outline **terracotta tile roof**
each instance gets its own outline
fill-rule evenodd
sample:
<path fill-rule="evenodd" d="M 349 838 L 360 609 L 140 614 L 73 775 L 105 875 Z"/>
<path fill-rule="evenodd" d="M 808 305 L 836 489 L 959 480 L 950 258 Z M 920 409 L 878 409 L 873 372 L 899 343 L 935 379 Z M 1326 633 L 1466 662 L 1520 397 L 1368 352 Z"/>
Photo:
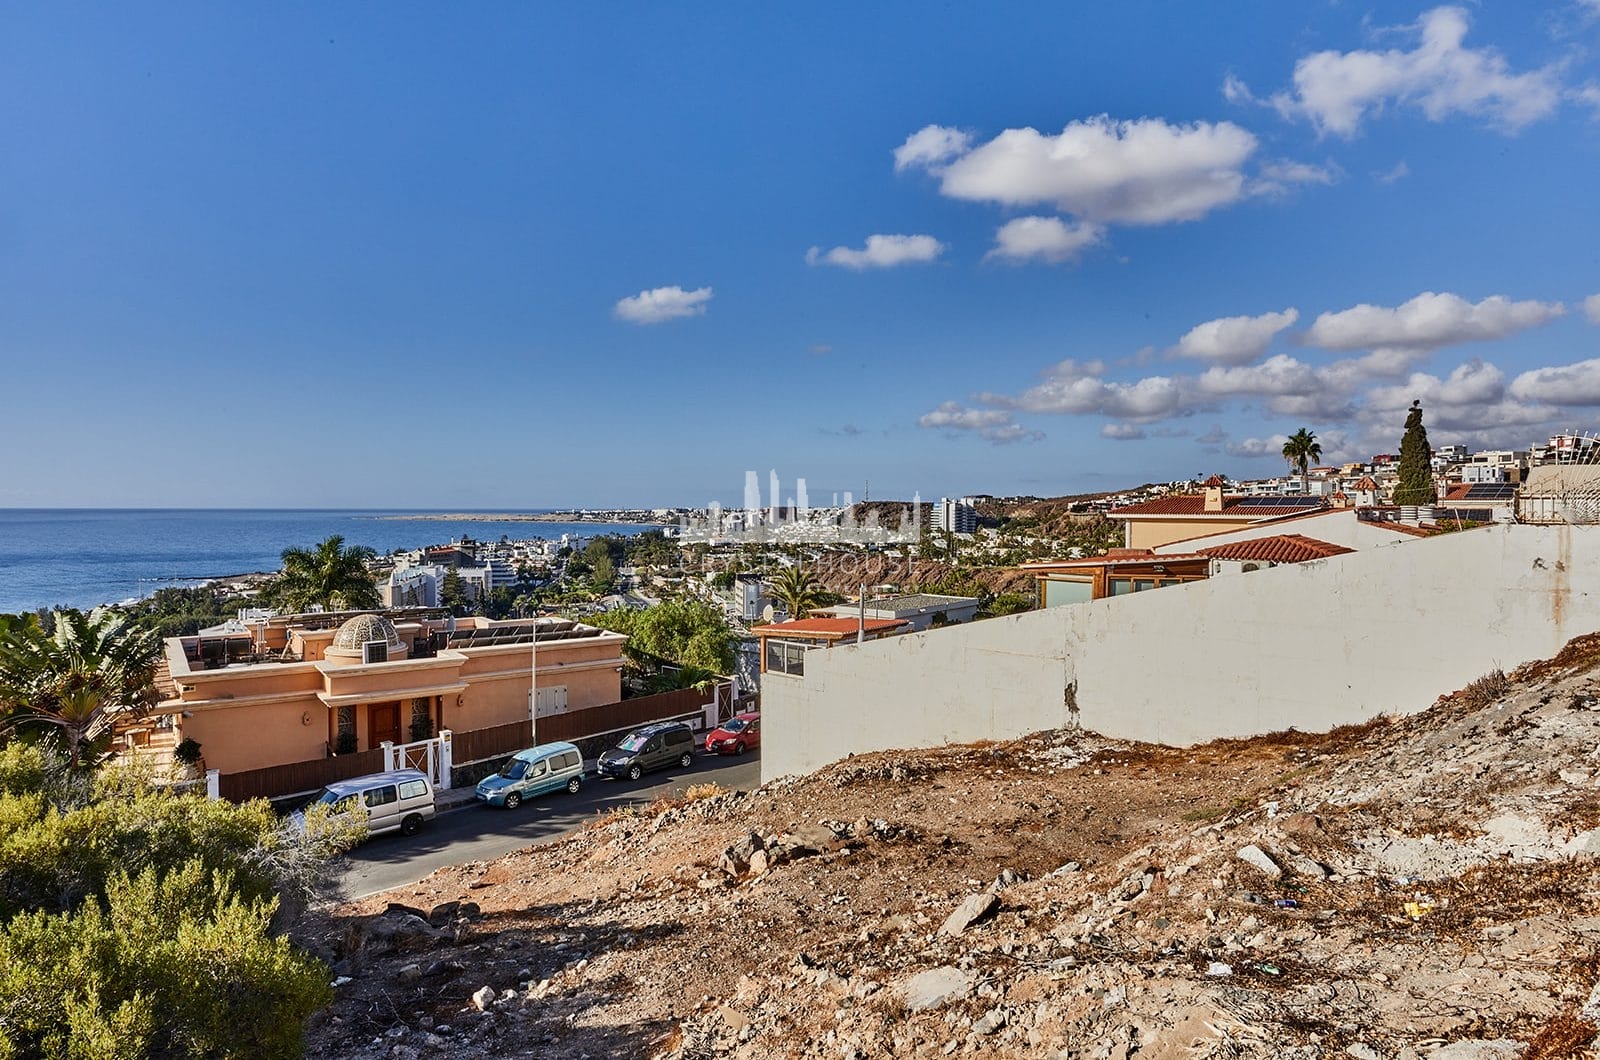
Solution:
<path fill-rule="evenodd" d="M 1369 476 L 1364 476 L 1355 482 L 1353 488 L 1363 491 L 1374 491 L 1378 488 L 1376 482 Z"/>
<path fill-rule="evenodd" d="M 1316 497 L 1269 498 L 1265 497 L 1224 496 L 1221 512 L 1206 512 L 1205 507 L 1205 496 L 1192 494 L 1162 497 L 1112 510 L 1109 514 L 1112 518 L 1127 516 L 1163 516 L 1264 517 L 1293 515 L 1324 507 L 1323 499 Z M 1303 502 L 1291 505 L 1290 500 Z"/>
<path fill-rule="evenodd" d="M 1350 553 L 1353 549 L 1297 534 L 1286 534 L 1229 543 L 1200 550 L 1203 554 L 1215 559 L 1243 560 L 1279 563 L 1297 563 Z"/>
<path fill-rule="evenodd" d="M 1211 558 L 1198 552 L 1189 553 L 1157 554 L 1148 550 L 1115 549 L 1101 556 L 1057 561 L 1038 561 L 1019 565 L 1018 570 L 1033 571 L 1110 567 L 1125 565 L 1180 564 L 1186 561 L 1197 561 Z"/>
<path fill-rule="evenodd" d="M 752 632 L 761 637 L 786 635 L 790 634 L 827 639 L 856 634 L 863 627 L 858 618 L 809 618 L 752 627 Z M 908 625 L 907 621 L 891 619 L 867 619 L 864 624 L 864 631 L 869 634 L 889 631 Z"/>
<path fill-rule="evenodd" d="M 1450 488 L 1445 496 L 1445 500 L 1449 501 L 1466 500 L 1474 484 L 1468 483 L 1461 483 Z"/>

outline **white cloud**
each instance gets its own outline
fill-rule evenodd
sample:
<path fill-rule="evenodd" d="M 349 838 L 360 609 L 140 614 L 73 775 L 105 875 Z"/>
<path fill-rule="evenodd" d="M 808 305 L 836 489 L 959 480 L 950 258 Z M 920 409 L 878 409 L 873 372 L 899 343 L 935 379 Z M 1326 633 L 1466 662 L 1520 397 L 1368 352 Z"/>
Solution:
<path fill-rule="evenodd" d="M 1594 117 L 1600 120 L 1600 82 L 1590 81 L 1567 92 L 1566 96 L 1570 101 L 1589 108 L 1594 111 Z"/>
<path fill-rule="evenodd" d="M 935 171 L 945 162 L 966 152 L 970 146 L 971 134 L 952 128 L 931 124 L 910 135 L 903 144 L 894 151 L 895 169 L 898 172 L 917 165 Z"/>
<path fill-rule="evenodd" d="M 996 246 L 985 256 L 1013 263 L 1021 263 L 1035 259 L 1056 263 L 1077 259 L 1084 250 L 1103 241 L 1105 229 L 1092 223 L 1073 224 L 1054 217 L 1030 216 L 1015 219 L 1002 226 L 996 233 Z"/>
<path fill-rule="evenodd" d="M 1015 423 L 1011 412 L 1001 409 L 971 409 L 953 401 L 946 401 L 935 410 L 920 417 L 918 423 L 920 427 L 951 432 L 973 432 L 992 443 L 1001 444 L 1023 441 L 1035 441 L 1043 438 L 1043 434 Z"/>
<path fill-rule="evenodd" d="M 1248 186 L 1253 194 L 1274 195 L 1286 195 L 1291 185 L 1304 184 L 1332 185 L 1342 175 L 1342 171 L 1335 165 L 1319 166 L 1307 163 L 1284 160 L 1263 165 L 1258 175 Z"/>
<path fill-rule="evenodd" d="M 897 167 L 922 166 L 941 175 L 941 192 L 949 197 L 1021 207 L 1048 204 L 1088 222 L 1148 225 L 1197 219 L 1248 194 L 1242 166 L 1258 146 L 1254 135 L 1229 122 L 1170 125 L 1155 117 L 1120 122 L 1103 115 L 1068 124 L 1059 135 L 1049 136 L 1031 128 L 1009 129 L 972 149 L 950 130 L 932 125 L 911 137 L 897 153 Z"/>
<path fill-rule="evenodd" d="M 1241 458 L 1256 458 L 1271 456 L 1281 459 L 1283 446 L 1288 440 L 1287 435 L 1276 435 L 1266 438 L 1248 438 L 1225 445 L 1224 450 L 1230 456 Z"/>
<path fill-rule="evenodd" d="M 1128 423 L 1108 423 L 1103 425 L 1100 431 L 1101 436 L 1108 439 L 1124 441 L 1131 440 L 1141 440 L 1147 437 L 1145 430 L 1137 425 Z"/>
<path fill-rule="evenodd" d="M 1180 338 L 1175 350 L 1180 356 L 1205 360 L 1224 365 L 1247 364 L 1263 354 L 1275 336 L 1298 320 L 1298 311 L 1291 307 L 1279 312 L 1270 312 L 1256 317 L 1240 316 L 1219 318 L 1197 325 Z"/>
<path fill-rule="evenodd" d="M 1065 360 L 1045 372 L 1045 380 L 1016 397 L 989 393 L 976 396 L 981 403 L 1000 408 L 1013 408 L 1036 413 L 1067 414 L 1101 414 L 1112 418 L 1136 422 L 1148 422 L 1169 417 L 1183 411 L 1184 399 L 1179 382 L 1172 377 L 1152 376 L 1131 383 L 1108 382 L 1098 377 L 1104 372 L 1103 362 Z"/>
<path fill-rule="evenodd" d="M 1582 303 L 1585 314 L 1591 323 L 1600 324 L 1600 293 L 1586 297 Z"/>
<path fill-rule="evenodd" d="M 1525 401 L 1540 401 L 1559 406 L 1600 406 L 1600 359 L 1590 359 L 1563 366 L 1543 367 L 1519 374 L 1510 386 L 1512 396 Z"/>
<path fill-rule="evenodd" d="M 636 295 L 620 299 L 614 306 L 614 315 L 620 319 L 639 325 L 655 324 L 681 318 L 702 315 L 706 312 L 708 303 L 713 296 L 713 289 L 708 286 L 689 291 L 677 285 L 642 291 Z"/>
<path fill-rule="evenodd" d="M 1245 82 L 1234 74 L 1230 72 L 1225 78 L 1222 88 L 1223 96 L 1227 102 L 1236 104 L 1243 103 L 1255 104 L 1260 102 Z"/>
<path fill-rule="evenodd" d="M 935 410 L 920 417 L 918 422 L 921 427 L 957 430 L 975 430 L 1003 425 L 1012 422 L 1012 413 L 999 409 L 976 409 L 966 408 L 953 401 L 946 401 Z"/>
<path fill-rule="evenodd" d="M 1401 160 L 1393 167 L 1386 171 L 1373 173 L 1374 180 L 1383 185 L 1391 185 L 1410 175 L 1410 170 L 1406 160 Z"/>
<path fill-rule="evenodd" d="M 1367 114 L 1379 112 L 1388 104 L 1417 106 L 1429 120 L 1438 122 L 1457 113 L 1480 117 L 1510 133 L 1555 111 L 1560 99 L 1559 79 L 1555 67 L 1514 74 L 1505 59 L 1493 48 L 1462 48 L 1470 21 L 1464 8 L 1445 6 L 1426 12 L 1412 28 L 1418 40 L 1413 50 L 1319 52 L 1297 61 L 1293 75 L 1294 91 L 1276 94 L 1271 102 L 1286 117 L 1307 117 L 1320 133 L 1354 137 Z"/>
<path fill-rule="evenodd" d="M 1339 350 L 1364 349 L 1423 352 L 1458 343 L 1500 339 L 1546 323 L 1564 314 L 1565 308 L 1560 302 L 1512 301 L 1501 295 L 1491 296 L 1473 305 L 1455 294 L 1426 292 L 1393 309 L 1363 303 L 1345 311 L 1320 314 L 1306 334 L 1306 342 L 1326 349 Z"/>
<path fill-rule="evenodd" d="M 1220 396 L 1267 396 L 1311 393 L 1322 385 L 1317 373 L 1313 367 L 1287 355 L 1278 354 L 1257 365 L 1211 366 L 1198 378 L 1198 386 L 1204 392 Z"/>
<path fill-rule="evenodd" d="M 1504 375 L 1496 366 L 1474 359 L 1457 366 L 1446 379 L 1424 373 L 1414 373 L 1403 383 L 1391 386 L 1374 388 L 1366 395 L 1369 407 L 1381 410 L 1406 409 L 1413 400 L 1422 400 L 1425 405 L 1485 405 L 1500 401 L 1506 393 Z"/>
<path fill-rule="evenodd" d="M 1018 442 L 1033 442 L 1042 440 L 1045 436 L 1042 432 L 1024 427 L 1014 423 L 980 431 L 980 436 L 994 444 L 1008 444 Z"/>
<path fill-rule="evenodd" d="M 859 270 L 870 268 L 887 268 L 905 264 L 933 262 L 947 249 L 940 241 L 929 235 L 874 234 L 867 237 L 864 248 L 859 250 L 842 246 L 835 247 L 825 252 L 818 247 L 811 247 L 805 256 L 808 264 L 828 264 Z"/>

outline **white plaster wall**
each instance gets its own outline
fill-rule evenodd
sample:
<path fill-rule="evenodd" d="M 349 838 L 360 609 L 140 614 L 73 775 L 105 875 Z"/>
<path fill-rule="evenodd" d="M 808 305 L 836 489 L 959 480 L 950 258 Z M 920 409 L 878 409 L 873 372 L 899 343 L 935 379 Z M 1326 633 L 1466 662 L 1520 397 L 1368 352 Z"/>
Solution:
<path fill-rule="evenodd" d="M 1554 654 L 1570 637 L 1600 629 L 1600 527 L 1540 527 L 1505 525 L 1142 593 L 809 653 L 805 678 L 766 674 L 763 691 L 762 779 L 812 770 L 851 753 L 1006 738 L 1067 724 L 1069 687 L 1082 725 L 1109 736 L 1179 745 L 1285 729 L 1316 731 L 1390 712 L 1415 712 L 1487 671 Z"/>

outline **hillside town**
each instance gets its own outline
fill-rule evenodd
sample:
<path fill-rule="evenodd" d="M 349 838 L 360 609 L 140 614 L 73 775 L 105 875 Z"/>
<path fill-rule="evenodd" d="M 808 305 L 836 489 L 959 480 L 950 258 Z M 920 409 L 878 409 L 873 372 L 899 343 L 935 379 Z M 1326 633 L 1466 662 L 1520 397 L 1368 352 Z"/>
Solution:
<path fill-rule="evenodd" d="M 1600 210 L 1600 0 L 1144 4 L 100 4 L 8 5 L 0 38 L 0 399 L 11 444 L 0 470 L 0 1060 L 1600 1060 Z"/>

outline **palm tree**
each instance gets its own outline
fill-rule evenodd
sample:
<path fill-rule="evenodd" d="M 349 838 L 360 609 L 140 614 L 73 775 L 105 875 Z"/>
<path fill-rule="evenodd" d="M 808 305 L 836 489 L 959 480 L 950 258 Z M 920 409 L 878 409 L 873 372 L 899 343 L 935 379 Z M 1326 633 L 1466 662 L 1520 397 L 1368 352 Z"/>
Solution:
<path fill-rule="evenodd" d="M 822 604 L 824 598 L 822 588 L 816 582 L 812 574 L 803 567 L 797 565 L 781 569 L 771 581 L 771 594 L 781 602 L 792 619 L 804 618 L 807 611 Z"/>
<path fill-rule="evenodd" d="M 282 609 L 298 612 L 317 604 L 332 610 L 370 609 L 380 606 L 380 597 L 373 577 L 365 565 L 376 557 L 374 550 L 365 546 L 345 547 L 342 535 L 332 535 L 311 550 L 297 547 L 286 548 L 282 553 L 283 569 L 267 589 L 268 598 Z"/>
<path fill-rule="evenodd" d="M 6 731 L 32 728 L 57 729 L 66 740 L 71 766 L 76 769 L 87 760 L 91 762 L 106 750 L 114 722 L 122 715 L 137 716 L 155 702 L 154 669 L 162 647 L 157 628 L 130 625 L 125 617 L 99 608 L 93 612 L 56 611 L 53 633 L 48 633 L 36 622 L 11 622 L 0 629 L 0 726 Z"/>
<path fill-rule="evenodd" d="M 1321 460 L 1322 448 L 1314 433 L 1302 427 L 1283 444 L 1282 455 L 1292 468 L 1298 468 L 1302 481 L 1303 492 L 1308 492 L 1308 474 L 1310 462 Z"/>

